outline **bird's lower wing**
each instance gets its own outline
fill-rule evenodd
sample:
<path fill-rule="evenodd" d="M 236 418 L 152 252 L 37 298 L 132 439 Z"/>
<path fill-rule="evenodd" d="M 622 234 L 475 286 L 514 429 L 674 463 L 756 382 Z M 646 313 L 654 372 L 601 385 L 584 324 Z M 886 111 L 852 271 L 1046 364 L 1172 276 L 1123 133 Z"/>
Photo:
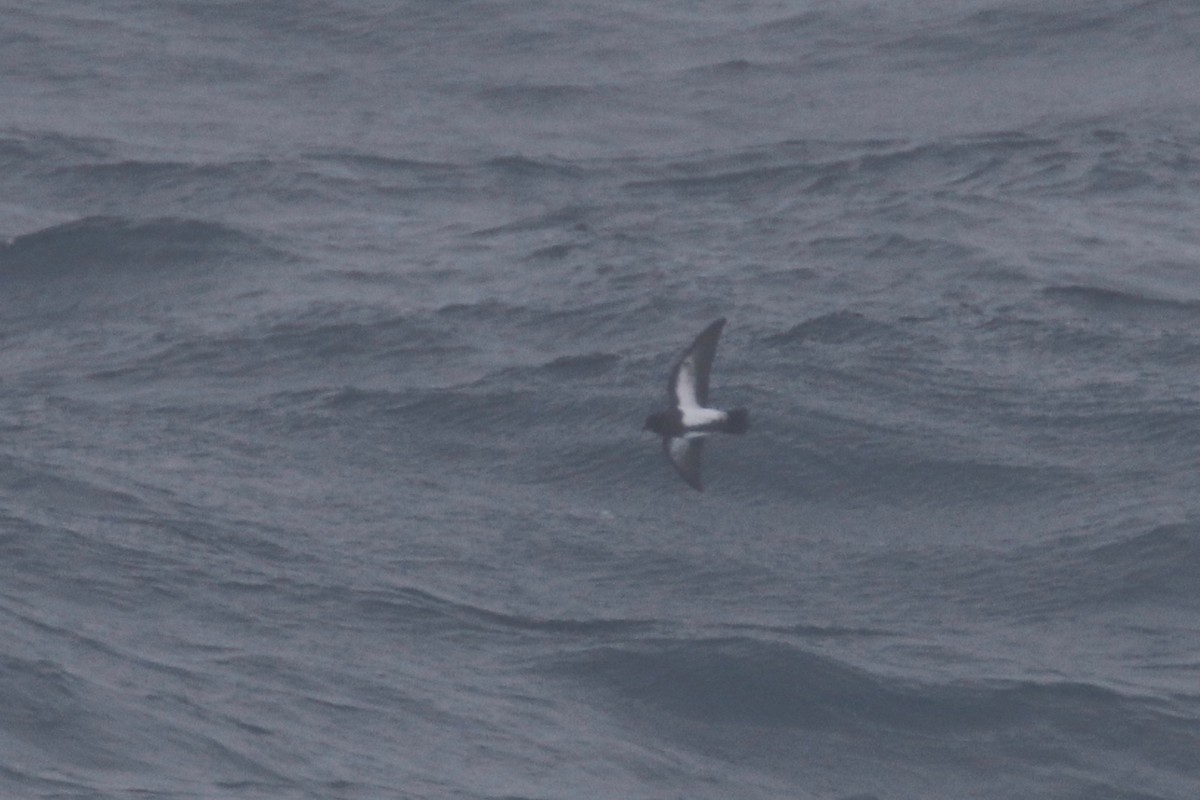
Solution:
<path fill-rule="evenodd" d="M 701 461 L 703 449 L 704 438 L 663 437 L 663 450 L 676 470 L 689 486 L 699 491 L 703 491 L 701 479 Z"/>

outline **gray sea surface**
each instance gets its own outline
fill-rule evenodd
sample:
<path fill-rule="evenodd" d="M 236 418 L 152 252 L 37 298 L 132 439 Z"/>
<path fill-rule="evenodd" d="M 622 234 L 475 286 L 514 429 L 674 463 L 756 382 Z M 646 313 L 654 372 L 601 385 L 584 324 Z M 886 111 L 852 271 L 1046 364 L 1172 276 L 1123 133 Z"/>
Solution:
<path fill-rule="evenodd" d="M 9 0 L 0 30 L 0 797 L 11 798 L 621 800 L 1038 798 L 1196 800 L 1200 780 L 1200 5 L 1162 0 L 1000 0 L 458 1 Z M 641 420 L 662 406 L 667 369 L 705 324 L 728 317 L 712 378 L 712 402 L 751 409 L 751 432 L 707 443 L 703 495 L 679 481 Z"/>

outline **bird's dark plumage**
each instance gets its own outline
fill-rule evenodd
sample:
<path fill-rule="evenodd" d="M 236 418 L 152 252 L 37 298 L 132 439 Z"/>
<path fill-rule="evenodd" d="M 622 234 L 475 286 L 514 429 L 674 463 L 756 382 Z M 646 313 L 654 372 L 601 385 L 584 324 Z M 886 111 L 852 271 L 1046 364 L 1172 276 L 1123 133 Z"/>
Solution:
<path fill-rule="evenodd" d="M 675 364 L 670 372 L 667 389 L 669 409 L 649 415 L 642 430 L 648 430 L 662 436 L 664 452 L 680 476 L 694 489 L 702 492 L 701 469 L 704 437 L 716 432 L 744 434 L 749 426 L 748 412 L 743 408 L 725 412 L 707 407 L 710 373 L 718 341 L 726 320 L 722 318 L 712 323 L 700 333 Z"/>

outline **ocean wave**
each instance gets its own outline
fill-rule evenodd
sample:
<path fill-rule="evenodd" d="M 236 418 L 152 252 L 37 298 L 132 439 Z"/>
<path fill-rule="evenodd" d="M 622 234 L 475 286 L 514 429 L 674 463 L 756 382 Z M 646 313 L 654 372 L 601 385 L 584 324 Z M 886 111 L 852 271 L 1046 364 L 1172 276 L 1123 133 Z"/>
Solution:
<path fill-rule="evenodd" d="M 126 513 L 141 508 L 141 499 L 137 493 L 100 474 L 94 474 L 75 465 L 64 466 L 41 460 L 21 458 L 7 454 L 0 457 L 0 483 L 7 495 L 3 505 L 8 508 L 24 507 L 30 512 L 37 512 L 41 509 L 71 508 L 75 503 L 84 502 L 95 513 L 103 514 Z M 42 513 L 32 513 L 32 519 L 42 518 Z"/>
<path fill-rule="evenodd" d="M 895 330 L 891 325 L 873 320 L 861 313 L 850 311 L 837 311 L 800 322 L 783 332 L 769 336 L 764 340 L 770 345 L 794 345 L 809 341 L 825 344 L 841 344 L 852 342 L 890 339 L 895 336 Z"/>
<path fill-rule="evenodd" d="M 242 160 L 199 162 L 95 159 L 54 168 L 45 175 L 45 183 L 56 193 L 78 200 L 87 199 L 94 208 L 119 209 L 123 214 L 137 208 L 153 214 L 153 209 L 188 209 L 203 205 L 224 209 L 261 207 L 264 201 L 286 202 L 321 193 L 330 194 L 329 187 L 337 185 L 335 177 L 318 174 L 302 162 L 258 158 Z"/>
<path fill-rule="evenodd" d="M 578 355 L 568 355 L 556 357 L 538 368 L 542 372 L 556 376 L 576 378 L 593 378 L 608 374 L 615 365 L 620 362 L 620 357 L 612 353 L 594 352 Z"/>
<path fill-rule="evenodd" d="M 1094 566 L 1095 585 L 1104 587 L 1111 601 L 1122 604 L 1150 600 L 1181 602 L 1200 607 L 1200 588 L 1194 578 L 1200 571 L 1200 522 L 1182 522 L 1154 526 L 1117 541 L 1100 545 L 1090 550 L 1089 557 Z"/>
<path fill-rule="evenodd" d="M 161 379 L 169 375 L 180 377 L 191 375 L 224 376 L 275 375 L 308 371 L 321 364 L 366 361 L 404 366 L 410 370 L 418 370 L 475 350 L 450 339 L 444 330 L 425 320 L 370 307 L 347 308 L 334 304 L 318 304 L 290 313 L 249 320 L 235 329 L 177 338 L 164 344 L 158 341 L 117 365 L 94 371 L 92 377 L 107 380 L 135 377 Z"/>
<path fill-rule="evenodd" d="M 1136 52 L 1145 41 L 1158 39 L 1160 47 L 1165 43 L 1155 34 L 1186 25 L 1186 14 L 1171 10 L 1164 3 L 1132 4 L 1104 4 L 1068 12 L 1058 9 L 996 4 L 992 7 L 930 21 L 918 32 L 906 32 L 883 45 L 884 50 L 911 57 L 915 53 L 922 53 L 936 61 L 954 65 L 977 65 L 983 60 L 1023 57 L 1029 59 L 1067 50 L 1096 51 L 1119 48 L 1124 52 Z"/>
<path fill-rule="evenodd" d="M 176 268 L 264 257 L 276 253 L 258 237 L 222 224 L 202 220 L 171 218 L 133 219 L 118 217 L 97 216 L 85 218 L 19 236 L 0 246 L 0 272 L 12 277 L 35 278 L 66 277 L 90 274 L 96 271 L 129 273 L 150 272 L 155 273 Z"/>
<path fill-rule="evenodd" d="M 1200 315 L 1200 300 L 1185 300 L 1176 298 L 1156 297 L 1136 291 L 1081 284 L 1051 285 L 1043 289 L 1043 294 L 1048 298 L 1094 312 L 1142 317 L 1161 322 L 1163 315 L 1185 315 L 1190 318 Z"/>
<path fill-rule="evenodd" d="M 1013 620 L 1049 625 L 1065 617 L 1086 625 L 1096 621 L 1104 630 L 1113 626 L 1112 615 L 1145 604 L 1161 604 L 1176 609 L 1193 609 L 1200 605 L 1200 596 L 1191 577 L 1200 566 L 1199 528 L 1195 522 L 1144 523 L 1127 515 L 1114 520 L 1100 517 L 1089 519 L 1081 512 L 1079 526 L 1060 532 L 1044 541 L 995 554 L 978 563 L 941 564 L 944 570 L 958 574 L 944 584 L 963 605 L 980 607 L 987 615 L 1011 624 Z M 1151 514 L 1156 509 L 1146 509 L 1140 513 Z"/>
<path fill-rule="evenodd" d="M 1187 134 L 1147 142 L 1124 130 L 1111 131 L 1087 125 L 1067 125 L 1025 132 L 1000 131 L 921 141 L 879 139 L 832 143 L 816 140 L 786 142 L 640 164 L 640 175 L 625 182 L 625 188 L 645 196 L 662 192 L 765 206 L 777 214 L 781 203 L 822 214 L 809 204 L 824 196 L 870 196 L 870 202 L 893 216 L 935 215 L 937 219 L 956 219 L 960 227 L 983 228 L 999 213 L 1011 213 L 1020 207 L 1033 216 L 1045 213 L 1035 203 L 1045 197 L 1089 197 L 1115 200 L 1154 189 L 1191 196 L 1200 168 L 1193 154 L 1195 139 Z M 1106 145 L 1104 139 L 1118 136 L 1120 146 Z M 957 235 L 948 241 L 960 243 L 971 239 Z"/>
<path fill-rule="evenodd" d="M 52 167 L 78 159 L 97 159 L 107 157 L 113 148 L 113 142 L 93 137 L 74 136 L 47 130 L 25 130 L 10 128 L 0 135 L 0 166 L 11 172 L 27 171 L 37 167 Z"/>
<path fill-rule="evenodd" d="M 418 619 L 413 612 L 428 616 L 439 636 L 461 636 L 469 631 L 486 632 L 508 636 L 518 634 L 524 642 L 529 634 L 548 636 L 561 643 L 563 637 L 591 642 L 601 638 L 637 635 L 653 629 L 656 623 L 650 620 L 622 619 L 553 618 L 495 610 L 476 603 L 454 600 L 414 588 L 407 589 L 353 593 L 353 616 L 369 622 L 393 622 L 408 627 Z"/>
<path fill-rule="evenodd" d="M 600 686 L 622 698 L 625 713 L 646 713 L 639 708 L 709 723 L 843 731 L 866 729 L 925 735 L 984 734 L 1012 728 L 1034 729 L 1047 725 L 1064 730 L 1089 726 L 1119 728 L 1133 720 L 1147 731 L 1170 718 L 1170 709 L 1155 701 L 1092 684 L 1066 681 L 1001 680 L 935 684 L 879 674 L 787 644 L 747 638 L 644 640 L 632 645 L 601 645 L 560 661 L 550 668 L 584 683 Z"/>
<path fill-rule="evenodd" d="M 130 753 L 121 753 L 121 743 L 114 743 L 105 733 L 106 727 L 101 707 L 109 704 L 99 697 L 105 693 L 51 660 L 3 656 L 0 662 L 0 731 L 14 746 L 13 758 L 37 775 L 39 765 L 70 764 L 76 770 L 99 769 L 140 769 L 143 765 Z"/>

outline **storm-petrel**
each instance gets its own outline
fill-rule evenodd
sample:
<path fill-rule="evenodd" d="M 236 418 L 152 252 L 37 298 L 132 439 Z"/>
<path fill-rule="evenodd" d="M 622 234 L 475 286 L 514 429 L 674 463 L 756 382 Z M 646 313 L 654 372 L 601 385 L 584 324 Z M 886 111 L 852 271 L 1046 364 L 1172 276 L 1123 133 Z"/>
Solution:
<path fill-rule="evenodd" d="M 663 450 L 681 477 L 695 490 L 703 491 L 701 479 L 701 458 L 705 436 L 715 432 L 742 434 L 749 428 L 748 410 L 739 408 L 727 412 L 705 407 L 708 397 L 709 375 L 719 337 L 726 320 L 721 317 L 700 333 L 671 370 L 668 382 L 669 409 L 649 415 L 643 428 L 662 436 Z"/>

